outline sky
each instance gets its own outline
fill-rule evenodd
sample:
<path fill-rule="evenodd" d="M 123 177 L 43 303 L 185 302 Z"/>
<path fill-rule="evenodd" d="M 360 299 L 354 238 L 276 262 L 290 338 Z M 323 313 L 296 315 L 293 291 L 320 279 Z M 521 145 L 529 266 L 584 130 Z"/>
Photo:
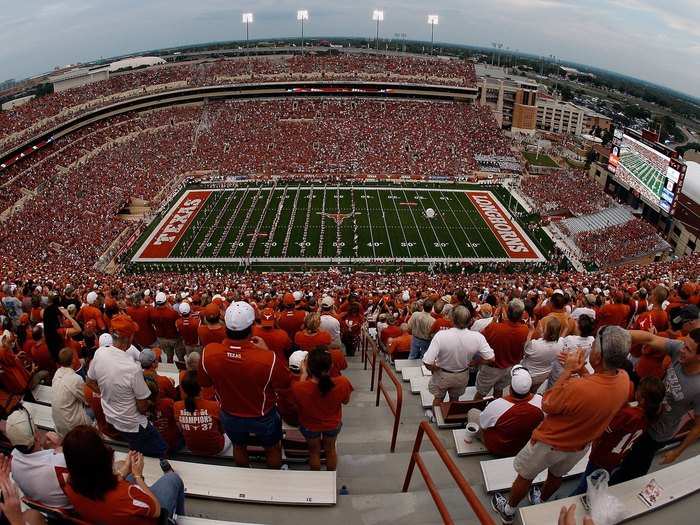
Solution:
<path fill-rule="evenodd" d="M 406 33 L 409 39 L 430 40 L 427 14 L 439 14 L 435 41 L 490 47 L 492 42 L 501 42 L 512 49 L 544 56 L 555 55 L 561 59 L 603 68 L 667 86 L 700 98 L 700 0 L 435 0 L 429 3 L 412 0 L 293 0 L 29 0 L 20 1 L 0 0 L 0 81 L 10 78 L 18 79 L 47 71 L 57 66 L 144 50 L 187 44 L 245 38 L 245 30 L 241 22 L 241 12 L 254 12 L 250 38 L 290 37 L 300 34 L 295 11 L 307 8 L 311 19 L 305 24 L 305 34 L 311 36 L 374 36 L 376 27 L 371 20 L 372 9 L 384 9 L 385 15 L 380 34 L 390 39 L 396 33 Z"/>

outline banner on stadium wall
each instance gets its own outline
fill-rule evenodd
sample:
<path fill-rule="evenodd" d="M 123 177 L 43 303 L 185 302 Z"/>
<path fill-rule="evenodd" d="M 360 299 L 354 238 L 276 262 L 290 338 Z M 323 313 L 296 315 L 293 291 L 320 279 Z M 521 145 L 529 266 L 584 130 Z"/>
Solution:
<path fill-rule="evenodd" d="M 212 191 L 188 191 L 183 196 L 170 215 L 163 220 L 149 239 L 143 252 L 138 256 L 142 259 L 161 259 L 169 256 L 205 203 Z"/>
<path fill-rule="evenodd" d="M 468 191 L 466 194 L 510 258 L 515 259 L 533 259 L 539 257 L 530 242 L 520 229 L 509 217 L 509 215 L 499 202 L 495 200 L 490 192 L 474 191 Z"/>

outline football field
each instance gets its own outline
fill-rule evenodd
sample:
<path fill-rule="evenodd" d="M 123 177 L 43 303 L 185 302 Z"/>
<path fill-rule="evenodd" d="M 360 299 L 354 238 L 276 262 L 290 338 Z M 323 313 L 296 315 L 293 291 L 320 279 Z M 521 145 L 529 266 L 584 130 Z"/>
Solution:
<path fill-rule="evenodd" d="M 656 167 L 649 163 L 641 156 L 633 152 L 623 151 L 620 158 L 620 164 L 656 196 L 660 197 L 662 193 L 663 185 L 665 178 L 665 174 L 660 172 Z"/>
<path fill-rule="evenodd" d="M 542 253 L 491 191 L 442 188 L 390 186 L 311 185 L 307 184 L 277 185 L 271 183 L 238 186 L 221 189 L 189 189 L 177 197 L 166 213 L 159 217 L 132 257 L 132 263 L 165 263 L 263 265 L 289 266 L 335 264 L 364 265 L 382 263 L 495 262 L 503 261 L 526 262 L 544 261 Z"/>

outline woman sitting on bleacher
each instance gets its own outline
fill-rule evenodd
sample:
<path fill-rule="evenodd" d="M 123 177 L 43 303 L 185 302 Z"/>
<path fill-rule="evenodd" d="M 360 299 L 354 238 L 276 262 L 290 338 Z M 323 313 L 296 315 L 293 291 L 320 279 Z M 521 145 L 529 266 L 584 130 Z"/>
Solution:
<path fill-rule="evenodd" d="M 220 421 L 220 407 L 217 401 L 202 399 L 200 395 L 202 388 L 198 383 L 196 371 L 188 371 L 181 380 L 180 387 L 183 394 L 183 400 L 174 404 L 175 419 L 184 439 L 186 446 L 193 454 L 207 456 L 223 455 L 232 456 L 232 446 L 230 441 L 223 431 Z"/>
<path fill-rule="evenodd" d="M 300 430 L 308 442 L 310 457 L 310 466 L 312 470 L 320 470 L 321 443 L 325 451 L 327 471 L 336 470 L 337 463 L 336 440 L 342 426 L 342 404 L 348 404 L 353 387 L 345 376 L 331 377 L 332 357 L 325 348 L 318 348 L 309 353 L 302 367 L 302 376 L 300 381 L 292 385 L 292 392 L 299 410 Z"/>
<path fill-rule="evenodd" d="M 92 523 L 100 523 L 104 525 L 140 525 L 161 523 L 161 513 L 169 517 L 184 514 L 184 485 L 182 479 L 165 463 L 160 465 L 168 471 L 149 487 L 145 482 L 143 474 L 144 456 L 132 450 L 114 473 L 114 451 L 106 446 L 96 429 L 88 426 L 78 426 L 68 433 L 63 442 L 63 450 L 68 471 L 68 478 L 64 490 L 74 508 L 82 518 Z"/>

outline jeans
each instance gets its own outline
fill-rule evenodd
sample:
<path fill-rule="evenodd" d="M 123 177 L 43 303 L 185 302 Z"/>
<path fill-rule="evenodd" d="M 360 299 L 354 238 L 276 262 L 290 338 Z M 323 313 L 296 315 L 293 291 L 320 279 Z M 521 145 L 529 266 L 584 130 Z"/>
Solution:
<path fill-rule="evenodd" d="M 131 433 L 121 432 L 128 444 L 130 449 L 140 452 L 144 455 L 161 458 L 165 458 L 167 454 L 167 445 L 158 431 L 149 421 L 146 427 L 140 426 L 138 432 Z"/>
<path fill-rule="evenodd" d="M 621 483 L 647 474 L 655 455 L 666 444 L 655 441 L 648 433 L 644 433 L 634 445 L 622 462 L 619 468 L 613 472 L 610 481 L 610 485 Z"/>
<path fill-rule="evenodd" d="M 170 518 L 176 515 L 180 516 L 184 515 L 184 504 L 185 500 L 184 489 L 184 483 L 178 474 L 172 471 L 166 473 L 153 484 L 149 486 L 159 503 L 162 509 L 167 510 Z M 135 485 L 135 479 L 130 474 L 126 479 Z"/>
<path fill-rule="evenodd" d="M 418 338 L 414 336 L 411 339 L 411 347 L 409 357 L 409 359 L 421 359 L 427 350 L 431 341 Z"/>

